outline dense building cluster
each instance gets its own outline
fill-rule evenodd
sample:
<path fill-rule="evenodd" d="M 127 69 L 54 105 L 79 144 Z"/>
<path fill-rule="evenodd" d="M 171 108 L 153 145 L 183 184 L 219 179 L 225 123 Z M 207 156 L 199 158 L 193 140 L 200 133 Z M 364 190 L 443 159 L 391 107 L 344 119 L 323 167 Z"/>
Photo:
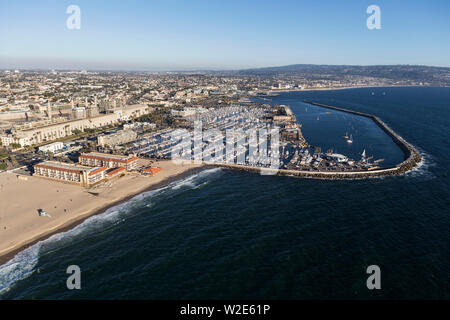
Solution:
<path fill-rule="evenodd" d="M 271 150 L 272 155 L 280 155 L 281 167 L 308 170 L 318 170 L 323 167 L 345 169 L 339 156 L 313 152 L 302 134 L 301 125 L 288 106 L 274 106 L 268 103 L 271 97 L 281 91 L 328 88 L 337 88 L 352 86 L 412 84 L 420 85 L 428 83 L 408 79 L 400 83 L 393 80 L 388 71 L 379 70 L 370 76 L 352 68 L 343 71 L 344 77 L 335 77 L 335 69 L 317 67 L 315 72 L 301 69 L 297 70 L 250 70 L 238 72 L 166 73 L 137 72 L 131 73 L 117 72 L 55 71 L 49 72 L 27 71 L 0 71 L 0 169 L 28 166 L 44 161 L 53 161 L 55 156 L 64 163 L 55 177 L 72 180 L 88 185 L 103 174 L 75 168 L 76 174 L 65 170 L 79 158 L 80 164 L 92 167 L 123 168 L 130 170 L 129 164 L 114 159 L 113 153 L 126 157 L 137 153 L 143 157 L 170 159 L 179 145 L 173 138 L 174 134 L 187 130 L 191 138 L 184 146 L 190 152 L 182 151 L 181 157 L 192 159 L 196 149 L 204 153 L 213 155 L 224 150 L 228 144 L 243 140 L 243 147 L 237 147 L 232 158 L 220 157 L 220 162 L 264 166 L 264 161 L 254 161 L 254 152 L 251 141 L 254 132 L 277 129 L 281 142 L 279 150 Z M 217 139 L 211 142 L 211 136 L 206 135 L 200 144 L 194 142 L 195 123 L 201 123 L 202 130 L 217 130 L 224 138 L 218 151 Z M 37 166 L 36 174 L 51 177 L 58 169 L 47 169 L 53 163 L 47 163 L 45 168 Z M 100 160 L 101 156 L 92 152 L 110 154 L 110 160 Z M 227 134 L 228 129 L 235 130 L 232 142 Z M 350 158 L 345 163 L 352 167 Z M 101 179 L 109 176 L 107 171 Z"/>
<path fill-rule="evenodd" d="M 48 178 L 65 182 L 78 184 L 82 186 L 88 187 L 104 180 L 105 179 L 114 177 L 119 173 L 125 170 L 128 171 L 132 171 L 138 169 L 138 157 L 93 153 L 83 154 L 79 157 L 79 164 L 59 162 L 55 161 L 47 161 L 34 165 L 34 175 L 40 177 Z"/>

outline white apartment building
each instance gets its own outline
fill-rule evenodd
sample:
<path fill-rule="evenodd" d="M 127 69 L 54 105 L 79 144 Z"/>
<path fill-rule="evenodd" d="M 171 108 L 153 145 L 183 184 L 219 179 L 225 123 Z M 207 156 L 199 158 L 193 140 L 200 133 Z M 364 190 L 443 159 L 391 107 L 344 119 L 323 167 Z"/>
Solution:
<path fill-rule="evenodd" d="M 41 126 L 33 127 L 33 123 L 29 123 L 28 127 L 13 130 L 12 134 L 0 136 L 3 145 L 7 146 L 12 143 L 17 143 L 23 146 L 38 144 L 46 141 L 50 141 L 72 135 L 75 129 L 83 132 L 86 129 L 90 129 L 104 127 L 110 125 L 116 124 L 121 121 L 124 121 L 150 113 L 154 109 L 145 105 L 131 105 L 114 111 L 113 113 L 103 114 L 87 119 L 72 120 L 58 123 L 51 123 Z"/>
<path fill-rule="evenodd" d="M 97 167 L 99 166 L 109 168 L 115 168 L 124 167 L 128 171 L 133 170 L 138 168 L 138 164 L 139 158 L 134 156 L 126 156 L 109 154 L 94 152 L 89 153 L 83 153 L 79 158 L 79 162 L 81 165 L 88 166 Z"/>
<path fill-rule="evenodd" d="M 136 140 L 137 136 L 137 133 L 131 130 L 122 130 L 118 132 L 111 134 L 98 136 L 98 144 L 102 146 L 110 146 L 110 147 L 130 142 Z"/>
<path fill-rule="evenodd" d="M 55 153 L 58 151 L 63 149 L 64 147 L 64 143 L 62 142 L 56 142 L 49 144 L 39 147 L 39 151 L 44 152 L 48 152 Z"/>

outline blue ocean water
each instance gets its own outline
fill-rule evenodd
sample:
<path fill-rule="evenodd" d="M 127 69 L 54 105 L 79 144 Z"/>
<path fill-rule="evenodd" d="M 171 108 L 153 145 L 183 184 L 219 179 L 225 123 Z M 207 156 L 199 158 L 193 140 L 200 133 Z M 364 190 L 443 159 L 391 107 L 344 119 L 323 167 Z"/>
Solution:
<path fill-rule="evenodd" d="M 306 105 L 301 101 L 307 99 L 377 115 L 422 153 L 424 160 L 420 168 L 401 176 L 376 179 L 331 181 L 272 176 L 220 169 L 209 169 L 161 189 L 142 194 L 97 216 L 92 217 L 68 232 L 56 235 L 22 252 L 0 268 L 0 299 L 241 299 L 398 299 L 415 298 L 436 299 L 450 298 L 450 124 L 450 88 L 409 87 L 405 88 L 373 88 L 285 93 L 273 98 L 272 103 L 291 105 L 308 141 L 323 147 L 334 146 L 338 152 L 357 155 L 365 148 L 368 154 L 385 159 L 384 165 L 401 161 L 402 155 L 395 146 L 368 123 L 362 120 Z M 66 289 L 66 267 L 79 264 L 82 272 L 82 290 Z M 375 264 L 381 267 L 381 290 L 368 291 L 366 267 Z M 342 137 L 348 131 L 353 133 L 355 143 L 349 148 Z"/>
<path fill-rule="evenodd" d="M 384 167 L 392 167 L 404 160 L 404 155 L 402 151 L 384 131 L 374 123 L 372 119 L 339 111 L 316 106 L 303 102 L 303 96 L 295 93 L 283 94 L 277 97 L 270 103 L 289 105 L 296 116 L 297 122 L 301 123 L 302 132 L 307 140 L 313 147 L 311 150 L 313 152 L 316 146 L 320 147 L 323 153 L 330 149 L 334 152 L 343 154 L 354 160 L 359 160 L 363 152 L 366 152 L 367 157 L 372 157 L 373 161 L 383 159 L 377 166 Z M 314 102 L 323 100 L 312 96 Z M 346 141 L 350 136 L 354 142 L 350 143 Z"/>

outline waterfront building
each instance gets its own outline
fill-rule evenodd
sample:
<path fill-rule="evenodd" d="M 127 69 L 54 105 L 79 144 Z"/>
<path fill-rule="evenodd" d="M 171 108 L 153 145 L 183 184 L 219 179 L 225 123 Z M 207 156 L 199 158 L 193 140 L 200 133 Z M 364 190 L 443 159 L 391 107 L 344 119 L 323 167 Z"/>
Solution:
<path fill-rule="evenodd" d="M 63 149 L 64 147 L 64 143 L 62 142 L 55 142 L 50 144 L 49 144 L 39 147 L 39 149 L 38 150 L 42 152 L 48 152 L 55 153 L 55 152 Z"/>
<path fill-rule="evenodd" d="M 116 124 L 122 121 L 126 121 L 149 113 L 154 109 L 145 105 L 131 105 L 118 109 L 111 113 L 103 114 L 86 119 L 79 119 L 66 121 L 62 121 L 57 123 L 48 120 L 40 122 L 30 122 L 23 125 L 14 127 L 10 135 L 5 135 L 0 137 L 4 146 L 7 146 L 12 143 L 17 143 L 24 146 L 39 144 L 46 141 L 50 141 L 72 135 L 76 129 L 82 132 L 86 129 L 94 129 Z"/>
<path fill-rule="evenodd" d="M 346 162 L 349 160 L 348 157 L 345 156 L 341 154 L 333 153 L 329 153 L 325 155 L 327 156 L 326 157 L 331 160 L 341 163 Z"/>
<path fill-rule="evenodd" d="M 146 168 L 142 170 L 142 174 L 147 175 L 153 176 L 155 175 L 161 171 L 162 171 L 162 168 L 158 167 L 149 167 L 147 168 Z"/>
<path fill-rule="evenodd" d="M 87 187 L 95 184 L 105 179 L 105 174 L 106 168 L 98 167 L 88 167 L 79 165 L 53 161 L 46 161 L 41 163 L 34 165 L 34 176 L 42 177 L 50 179 L 57 180 L 69 183 L 72 183 Z"/>
<path fill-rule="evenodd" d="M 89 153 L 83 153 L 79 158 L 79 164 L 87 166 L 99 166 L 109 168 L 115 168 L 124 167 L 128 171 L 134 170 L 138 168 L 138 162 L 139 158 L 134 156 L 127 156 L 107 154 L 94 152 Z"/>
<path fill-rule="evenodd" d="M 109 180 L 110 179 L 119 175 L 120 174 L 124 174 L 124 171 L 127 170 L 123 167 L 118 167 L 120 168 L 116 168 L 110 169 L 110 170 L 106 172 L 106 176 Z"/>
<path fill-rule="evenodd" d="M 298 128 L 289 128 L 287 129 L 283 129 L 281 135 L 283 139 L 288 140 L 299 140 L 300 136 L 300 133 Z"/>
<path fill-rule="evenodd" d="M 130 123 L 127 123 L 123 125 L 124 130 L 128 130 L 135 129 L 133 130 L 140 129 L 156 129 L 156 125 L 155 123 L 143 122 L 134 122 Z"/>
<path fill-rule="evenodd" d="M 177 110 L 173 109 L 171 110 L 171 114 L 172 116 L 187 117 L 192 116 L 198 113 L 204 113 L 208 112 L 208 109 L 201 107 L 196 108 L 190 107 L 185 107 L 181 110 Z"/>
<path fill-rule="evenodd" d="M 131 130 L 121 130 L 121 131 L 111 134 L 98 136 L 98 144 L 101 146 L 108 146 L 112 147 L 118 145 L 130 142 L 136 140 L 137 136 L 137 133 Z"/>
<path fill-rule="evenodd" d="M 273 116 L 273 121 L 276 122 L 288 122 L 293 121 L 293 117 L 290 115 L 277 115 Z"/>

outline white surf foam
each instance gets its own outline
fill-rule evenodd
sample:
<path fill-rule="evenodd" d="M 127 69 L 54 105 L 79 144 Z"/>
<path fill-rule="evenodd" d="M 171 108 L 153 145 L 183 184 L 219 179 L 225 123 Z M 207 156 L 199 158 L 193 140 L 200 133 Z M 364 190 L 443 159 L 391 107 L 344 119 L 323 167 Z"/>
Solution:
<path fill-rule="evenodd" d="M 220 172 L 223 170 L 220 168 L 211 168 L 213 169 L 208 169 L 200 172 L 189 177 L 181 181 L 171 184 L 172 191 L 173 190 L 177 190 L 186 187 L 192 189 L 197 188 L 197 186 L 203 183 L 205 179 L 209 178 L 215 174 Z"/>
<path fill-rule="evenodd" d="M 435 161 L 433 161 L 433 157 L 420 148 L 416 147 L 415 147 L 418 151 L 422 157 L 422 159 L 418 165 L 413 169 L 404 174 L 409 177 L 420 178 L 426 181 L 430 180 L 435 178 L 435 175 L 429 169 L 435 165 Z"/>
<path fill-rule="evenodd" d="M 91 231 L 102 230 L 107 227 L 125 220 L 126 215 L 136 205 L 151 206 L 151 199 L 156 195 L 161 193 L 166 190 L 176 190 L 180 189 L 184 186 L 191 188 L 195 188 L 203 183 L 215 174 L 221 171 L 219 167 L 205 170 L 181 180 L 175 181 L 167 186 L 162 188 L 141 193 L 135 196 L 131 199 L 108 209 L 103 213 L 89 217 L 84 221 L 70 230 L 52 235 L 47 239 L 40 241 L 19 253 L 6 263 L 0 266 L 0 297 L 11 289 L 14 284 L 21 280 L 25 279 L 34 273 L 40 256 L 44 254 L 63 247 L 71 243 L 76 239 L 80 239 L 80 235 L 93 233 Z"/>
<path fill-rule="evenodd" d="M 12 259 L 5 264 L 0 267 L 0 296 L 5 293 L 9 290 L 12 284 L 19 280 L 24 279 L 30 276 L 34 271 L 36 265 L 38 261 L 39 251 L 41 244 L 37 243 L 31 247 L 19 253 Z"/>

